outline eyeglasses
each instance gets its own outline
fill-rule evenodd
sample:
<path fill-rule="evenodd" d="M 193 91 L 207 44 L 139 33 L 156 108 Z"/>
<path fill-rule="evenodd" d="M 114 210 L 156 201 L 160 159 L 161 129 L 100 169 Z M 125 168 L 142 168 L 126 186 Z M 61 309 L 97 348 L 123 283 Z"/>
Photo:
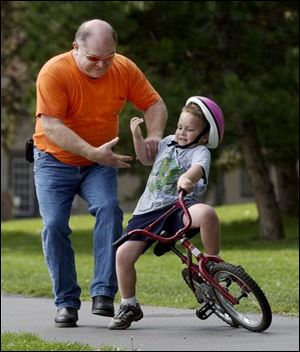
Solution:
<path fill-rule="evenodd" d="M 116 52 L 115 50 L 112 54 L 105 56 L 101 57 L 101 56 L 92 55 L 88 54 L 85 50 L 78 45 L 78 43 L 77 42 L 78 49 L 82 51 L 88 60 L 93 62 L 102 61 L 106 62 L 111 61 L 115 56 Z"/>

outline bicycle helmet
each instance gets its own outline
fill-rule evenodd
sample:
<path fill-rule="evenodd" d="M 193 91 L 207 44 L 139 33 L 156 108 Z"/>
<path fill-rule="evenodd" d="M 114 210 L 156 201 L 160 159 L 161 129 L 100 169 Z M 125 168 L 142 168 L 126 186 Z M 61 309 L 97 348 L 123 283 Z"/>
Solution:
<path fill-rule="evenodd" d="M 194 103 L 199 106 L 203 113 L 210 126 L 208 142 L 206 146 L 213 149 L 218 147 L 222 140 L 224 133 L 224 117 L 222 112 L 220 108 L 214 101 L 209 98 L 202 96 L 192 96 L 187 100 L 185 105 L 188 105 L 190 103 Z"/>

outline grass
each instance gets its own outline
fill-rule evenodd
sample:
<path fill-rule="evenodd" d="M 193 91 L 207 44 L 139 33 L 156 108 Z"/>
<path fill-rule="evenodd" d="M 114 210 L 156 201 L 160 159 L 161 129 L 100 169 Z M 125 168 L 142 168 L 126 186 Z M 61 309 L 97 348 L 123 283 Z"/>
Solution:
<path fill-rule="evenodd" d="M 107 345 L 102 345 L 99 350 L 87 344 L 74 343 L 52 342 L 45 341 L 41 339 L 37 336 L 33 334 L 29 333 L 16 333 L 6 332 L 1 334 L 1 351 L 121 351 L 121 349 L 119 348 Z"/>
<path fill-rule="evenodd" d="M 298 317 L 299 305 L 298 227 L 298 219 L 292 218 L 284 218 L 286 238 L 280 241 L 262 241 L 258 239 L 258 231 L 257 212 L 254 204 L 243 204 L 239 205 L 217 207 L 216 210 L 221 220 L 222 238 L 221 255 L 223 259 L 234 264 L 242 265 L 246 271 L 250 274 L 264 291 L 269 300 L 273 313 L 294 315 Z M 1 288 L 3 292 L 37 296 L 51 297 L 52 290 L 42 251 L 40 234 L 42 227 L 41 219 L 25 219 L 2 222 L 1 241 L 2 249 L 1 264 Z M 178 258 L 171 253 L 158 257 L 154 256 L 151 249 L 141 257 L 136 266 L 138 278 L 137 289 L 137 295 L 141 304 L 148 305 L 184 308 L 193 308 L 197 305 L 192 293 L 186 287 L 181 277 L 183 266 Z M 73 245 L 76 255 L 76 264 L 79 283 L 82 289 L 82 300 L 90 300 L 89 287 L 93 271 L 92 237 L 93 219 L 90 215 L 79 215 L 71 217 L 70 225 L 73 230 L 72 239 Z M 202 249 L 199 239 L 195 237 L 194 243 Z M 124 221 L 124 226 L 131 215 L 126 214 Z"/>
<path fill-rule="evenodd" d="M 298 218 L 284 218 L 285 239 L 280 241 L 262 241 L 258 239 L 258 231 L 257 212 L 254 204 L 238 205 L 217 207 L 216 210 L 221 220 L 222 238 L 221 254 L 223 259 L 234 264 L 242 265 L 247 272 L 251 275 L 264 291 L 270 303 L 273 313 L 298 316 L 299 309 Z M 1 292 L 14 293 L 35 296 L 51 297 L 52 290 L 42 251 L 40 234 L 42 229 L 41 219 L 25 219 L 2 222 L 1 239 Z M 146 305 L 162 306 L 184 308 L 196 308 L 196 302 L 191 292 L 187 288 L 181 277 L 182 264 L 173 254 L 168 253 L 161 257 L 154 256 L 151 249 L 140 258 L 137 264 L 138 281 L 137 288 L 137 293 L 140 303 Z M 93 271 L 92 234 L 94 220 L 90 215 L 71 216 L 70 226 L 73 230 L 72 241 L 76 256 L 78 279 L 82 289 L 82 300 L 90 300 L 89 286 Z M 121 348 L 103 345 L 98 350 L 91 346 L 78 343 L 64 343 L 43 341 L 38 336 L 28 333 L 17 333 L 3 332 L 1 336 L 1 351 L 117 351 Z M 199 238 L 194 238 L 193 243 L 202 248 Z M 126 214 L 124 220 L 125 226 L 131 214 Z"/>

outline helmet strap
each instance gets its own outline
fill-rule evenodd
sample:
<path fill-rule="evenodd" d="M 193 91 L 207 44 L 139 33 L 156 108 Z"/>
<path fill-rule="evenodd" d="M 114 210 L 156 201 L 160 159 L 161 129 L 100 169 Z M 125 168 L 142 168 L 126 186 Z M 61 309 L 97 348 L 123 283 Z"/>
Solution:
<path fill-rule="evenodd" d="M 210 128 L 210 127 L 208 124 L 204 129 L 195 139 L 195 140 L 185 145 L 180 145 L 174 140 L 168 143 L 167 146 L 169 146 L 169 147 L 174 145 L 176 149 L 177 148 L 185 149 L 199 142 L 202 136 L 209 132 Z"/>

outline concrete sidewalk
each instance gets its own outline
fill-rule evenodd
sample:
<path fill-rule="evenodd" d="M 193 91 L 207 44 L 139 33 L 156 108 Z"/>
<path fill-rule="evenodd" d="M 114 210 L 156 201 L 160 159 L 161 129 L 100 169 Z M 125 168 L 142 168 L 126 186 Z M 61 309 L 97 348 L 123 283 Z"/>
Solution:
<path fill-rule="evenodd" d="M 106 329 L 111 318 L 91 315 L 91 302 L 83 302 L 79 314 L 78 328 L 58 328 L 54 326 L 54 316 L 56 311 L 52 299 L 27 297 L 10 295 L 1 295 L 1 332 L 30 332 L 38 335 L 43 339 L 51 341 L 78 342 L 100 348 L 103 344 L 118 347 L 122 350 L 159 351 L 299 351 L 299 318 L 274 315 L 272 324 L 268 330 L 262 333 L 254 333 L 241 328 L 232 328 L 213 315 L 203 322 L 195 316 L 195 310 L 187 309 L 158 308 L 156 307 L 142 306 L 144 317 L 141 321 L 132 324 L 128 330 L 116 331 Z"/>

